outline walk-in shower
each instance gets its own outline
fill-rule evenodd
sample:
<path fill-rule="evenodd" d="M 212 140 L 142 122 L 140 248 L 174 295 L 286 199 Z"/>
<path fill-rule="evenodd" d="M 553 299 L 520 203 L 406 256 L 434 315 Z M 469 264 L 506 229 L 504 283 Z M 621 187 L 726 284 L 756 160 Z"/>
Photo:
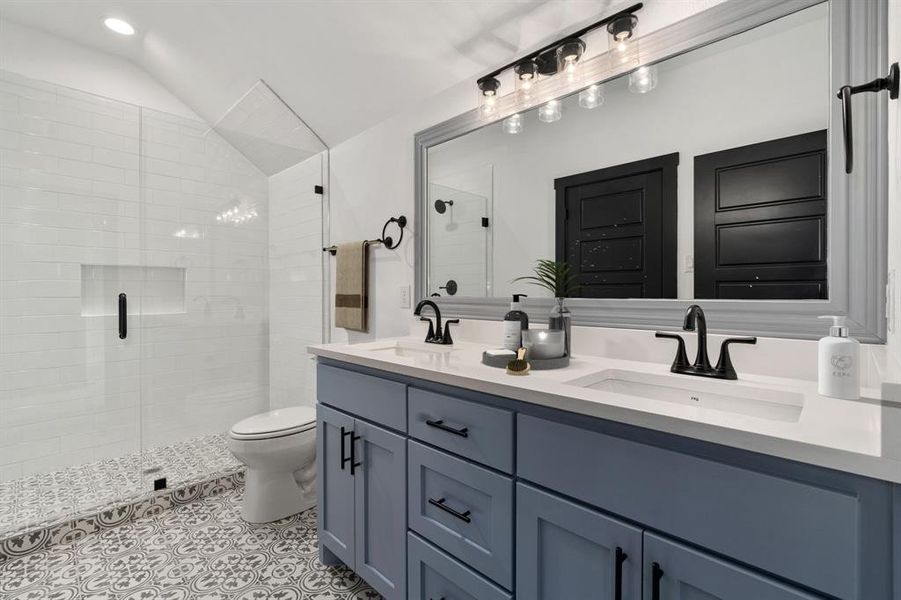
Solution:
<path fill-rule="evenodd" d="M 170 490 L 190 483 L 224 485 L 240 468 L 225 448 L 223 435 L 238 419 L 276 407 L 312 403 L 313 367 L 304 357 L 306 346 L 323 340 L 323 194 L 328 165 L 325 147 L 262 81 L 213 127 L 195 117 L 177 116 L 0 71 L 0 144 L 2 151 L 0 202 L 0 539 L 37 525 L 58 522 L 164 487 Z"/>

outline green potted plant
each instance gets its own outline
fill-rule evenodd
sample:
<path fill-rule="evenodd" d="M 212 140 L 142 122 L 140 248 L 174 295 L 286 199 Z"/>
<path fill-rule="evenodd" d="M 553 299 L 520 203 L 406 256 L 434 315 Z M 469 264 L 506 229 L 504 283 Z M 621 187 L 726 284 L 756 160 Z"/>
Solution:
<path fill-rule="evenodd" d="M 512 282 L 524 281 L 543 288 L 549 291 L 554 295 L 556 302 L 549 315 L 549 328 L 565 330 L 565 348 L 567 356 L 571 355 L 570 341 L 571 337 L 571 312 L 565 305 L 565 299 L 574 295 L 580 287 L 577 281 L 578 277 L 572 273 L 571 265 L 566 262 L 559 262 L 547 259 L 538 259 L 534 268 L 534 275 L 519 277 Z"/>

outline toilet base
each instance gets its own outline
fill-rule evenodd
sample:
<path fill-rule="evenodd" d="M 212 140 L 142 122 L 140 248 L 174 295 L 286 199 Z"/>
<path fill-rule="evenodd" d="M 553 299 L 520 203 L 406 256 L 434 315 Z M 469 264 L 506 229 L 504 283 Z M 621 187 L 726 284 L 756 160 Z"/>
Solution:
<path fill-rule="evenodd" d="M 242 511 L 242 515 L 245 520 L 252 523 L 265 523 L 278 520 L 312 508 L 316 502 L 315 489 L 304 490 L 297 482 L 293 472 L 260 471 L 249 467 L 246 472 Z"/>

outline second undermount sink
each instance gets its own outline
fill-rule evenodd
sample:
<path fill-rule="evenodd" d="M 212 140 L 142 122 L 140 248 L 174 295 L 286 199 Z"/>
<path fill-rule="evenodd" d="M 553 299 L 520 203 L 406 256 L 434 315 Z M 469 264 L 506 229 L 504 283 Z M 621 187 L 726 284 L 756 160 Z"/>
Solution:
<path fill-rule="evenodd" d="M 357 347 L 364 350 L 382 354 L 382 353 L 404 358 L 430 357 L 447 355 L 455 351 L 454 347 L 450 345 L 429 344 L 422 342 L 417 342 L 401 340 L 389 340 L 387 341 L 382 341 L 359 344 Z"/>
<path fill-rule="evenodd" d="M 710 380 L 694 376 L 652 374 L 620 369 L 608 369 L 567 382 L 569 385 L 647 399 L 664 401 L 706 409 L 738 414 L 777 421 L 798 422 L 802 410 L 804 397 L 800 393 L 750 385 L 739 382 Z"/>

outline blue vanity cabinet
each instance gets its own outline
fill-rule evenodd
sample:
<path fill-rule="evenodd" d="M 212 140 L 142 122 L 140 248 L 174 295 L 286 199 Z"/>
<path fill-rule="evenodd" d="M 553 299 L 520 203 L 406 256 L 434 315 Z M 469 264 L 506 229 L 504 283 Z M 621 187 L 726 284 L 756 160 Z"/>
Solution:
<path fill-rule="evenodd" d="M 386 598 L 404 598 L 406 594 L 406 562 L 403 550 L 406 540 L 406 438 L 359 420 L 354 424 L 359 446 L 358 460 L 362 464 L 355 470 L 355 571 Z"/>
<path fill-rule="evenodd" d="M 586 598 L 601 600 L 626 600 L 639 598 L 642 587 L 642 533 L 640 529 L 520 482 L 516 487 L 517 517 L 517 566 L 516 595 L 519 600 L 552 600 Z"/>
<path fill-rule="evenodd" d="M 345 562 L 389 600 L 565 600 L 587 598 L 606 600 L 901 600 L 901 485 L 647 429 L 359 367 L 323 361 L 319 373 L 320 540 L 323 562 Z M 346 463 L 350 446 L 342 446 L 342 426 L 346 445 L 356 435 L 354 456 L 361 464 L 352 475 Z"/>
<path fill-rule="evenodd" d="M 345 563 L 388 600 L 400 600 L 406 598 L 406 455 L 406 385 L 385 379 L 323 365 L 318 365 L 317 448 L 320 558 L 326 564 Z M 398 432 L 391 431 L 392 426 L 400 428 Z"/>
<path fill-rule="evenodd" d="M 318 522 L 320 553 L 323 547 L 345 564 L 351 566 L 355 564 L 354 512 L 355 507 L 354 478 L 351 474 L 345 459 L 348 453 L 347 432 L 354 432 L 354 419 L 350 416 L 319 404 L 317 410 Z"/>
<path fill-rule="evenodd" d="M 821 600 L 822 598 L 785 585 L 775 580 L 650 533 L 644 533 L 644 600 Z"/>

